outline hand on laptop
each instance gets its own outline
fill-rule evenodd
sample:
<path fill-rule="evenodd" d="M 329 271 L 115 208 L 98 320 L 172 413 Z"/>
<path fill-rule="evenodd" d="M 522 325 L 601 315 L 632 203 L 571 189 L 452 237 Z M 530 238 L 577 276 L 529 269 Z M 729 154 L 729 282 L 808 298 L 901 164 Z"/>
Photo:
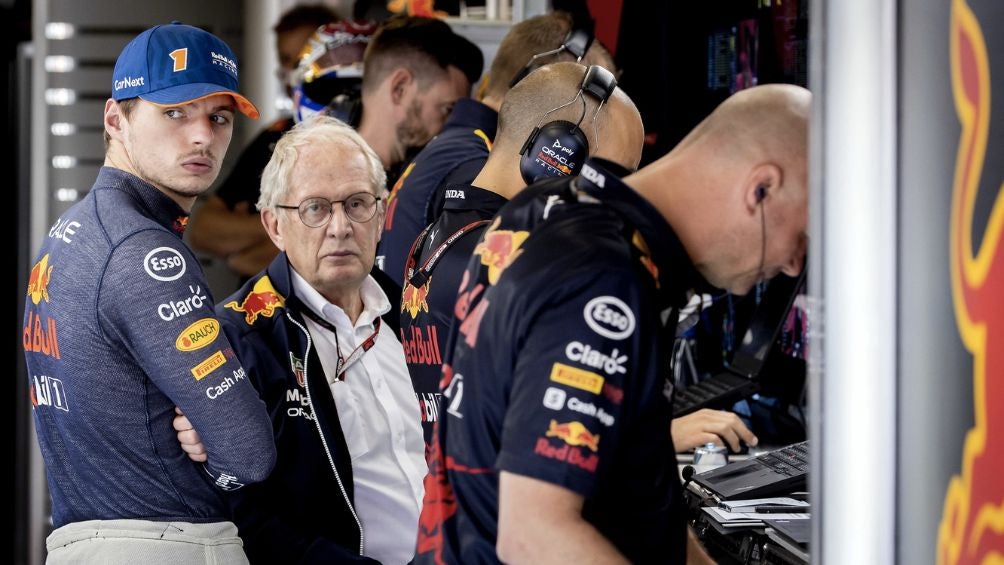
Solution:
<path fill-rule="evenodd" d="M 731 452 L 738 453 L 742 448 L 742 442 L 751 447 L 757 445 L 758 439 L 743 423 L 737 415 L 731 412 L 708 409 L 702 409 L 690 414 L 672 419 L 671 432 L 675 448 L 678 452 L 687 451 L 710 442 L 715 444 L 728 446 Z"/>

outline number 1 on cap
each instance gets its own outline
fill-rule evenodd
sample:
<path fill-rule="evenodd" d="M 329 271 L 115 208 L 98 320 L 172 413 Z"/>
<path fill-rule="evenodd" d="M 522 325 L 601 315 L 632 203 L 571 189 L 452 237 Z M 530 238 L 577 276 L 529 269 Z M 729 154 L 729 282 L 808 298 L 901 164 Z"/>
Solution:
<path fill-rule="evenodd" d="M 173 67 L 173 72 L 185 71 L 187 67 L 187 48 L 183 48 L 177 49 L 169 53 L 169 56 L 172 60 L 174 64 Z"/>

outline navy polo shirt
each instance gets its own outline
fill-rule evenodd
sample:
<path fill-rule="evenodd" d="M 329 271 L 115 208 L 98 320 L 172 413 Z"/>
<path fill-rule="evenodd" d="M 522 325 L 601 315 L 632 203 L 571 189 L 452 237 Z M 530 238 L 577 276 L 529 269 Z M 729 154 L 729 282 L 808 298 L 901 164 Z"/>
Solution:
<path fill-rule="evenodd" d="M 426 229 L 408 261 L 408 272 L 422 274 L 405 282 L 401 307 L 401 325 L 400 336 L 409 370 L 421 409 L 423 429 L 427 446 L 431 443 L 434 424 L 439 418 L 441 396 L 439 386 L 444 349 L 453 319 L 458 288 L 471 255 L 489 221 L 508 200 L 498 194 L 467 184 L 455 184 L 446 186 L 444 210 L 437 220 Z"/>

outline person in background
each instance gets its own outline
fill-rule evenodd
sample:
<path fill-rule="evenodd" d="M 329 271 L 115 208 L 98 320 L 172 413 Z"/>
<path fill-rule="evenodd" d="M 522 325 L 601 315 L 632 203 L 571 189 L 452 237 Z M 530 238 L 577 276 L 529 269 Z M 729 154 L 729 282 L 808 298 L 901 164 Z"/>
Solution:
<path fill-rule="evenodd" d="M 472 256 L 457 301 L 457 315 L 443 372 L 444 416 L 439 423 L 421 519 L 417 562 L 544 562 L 675 563 L 708 561 L 706 554 L 686 527 L 687 517 L 670 434 L 672 383 L 670 357 L 679 311 L 692 292 L 711 286 L 744 295 L 760 279 L 801 272 L 807 241 L 808 201 L 807 156 L 810 92 L 792 85 L 764 85 L 741 91 L 726 100 L 667 155 L 623 179 L 596 161 L 585 162 L 578 177 L 541 182 L 524 190 L 500 211 L 482 239 L 483 253 Z"/>
<path fill-rule="evenodd" d="M 437 19 L 413 16 L 395 16 L 383 22 L 368 47 L 365 56 L 362 89 L 362 114 L 358 131 L 378 155 L 388 173 L 388 184 L 393 185 L 400 173 L 399 169 L 408 163 L 409 151 L 420 149 L 442 130 L 445 121 L 457 100 L 470 94 L 472 86 L 481 77 L 483 56 L 479 48 L 469 40 L 453 32 L 447 23 Z"/>
<path fill-rule="evenodd" d="M 346 20 L 322 25 L 309 40 L 302 52 L 300 62 L 292 77 L 294 88 L 293 99 L 294 117 L 297 122 L 304 121 L 314 114 L 321 113 L 334 117 L 354 127 L 358 127 L 361 110 L 361 87 L 364 70 L 364 53 L 377 27 L 375 23 L 364 20 Z"/>
<path fill-rule="evenodd" d="M 370 274 L 382 225 L 385 173 L 377 156 L 354 129 L 331 117 L 318 115 L 298 124 L 280 140 L 263 176 L 260 200 L 261 222 L 280 252 L 272 264 L 217 307 L 224 330 L 271 414 L 278 454 L 275 469 L 267 480 L 231 497 L 233 515 L 252 563 L 340 563 L 355 562 L 408 563 L 413 557 L 426 465 L 419 416 L 401 345 L 382 317 L 396 309 Z M 197 435 L 185 434 L 177 438 L 196 459 L 203 452 Z M 181 415 L 176 427 L 187 428 Z"/>
<path fill-rule="evenodd" d="M 47 540 L 48 563 L 247 563 L 246 555 L 219 491 L 233 491 L 268 477 L 276 457 L 268 416 L 213 312 L 213 301 L 199 262 L 181 239 L 194 201 L 215 181 L 231 139 L 237 111 L 257 120 L 258 110 L 238 92 L 238 65 L 234 53 L 222 40 L 201 29 L 176 23 L 151 27 L 128 43 L 115 63 L 111 98 L 104 104 L 105 161 L 91 190 L 51 226 L 31 272 L 25 308 L 24 347 L 37 440 L 46 466 L 54 530 Z M 199 465 L 191 463 L 177 443 L 172 423 L 177 409 L 187 414 L 186 428 L 195 428 L 204 440 L 206 454 Z"/>
<path fill-rule="evenodd" d="M 285 114 L 264 129 L 245 147 L 231 171 L 216 191 L 201 204 L 193 215 L 188 235 L 192 248 L 212 255 L 225 262 L 228 269 L 242 279 L 258 272 L 273 259 L 277 251 L 262 229 L 254 205 L 258 197 L 260 176 L 278 139 L 293 126 L 294 119 Z M 277 73 L 287 96 L 291 96 L 290 75 L 297 66 L 301 50 L 318 27 L 338 19 L 337 15 L 329 8 L 321 4 L 296 5 L 283 14 L 273 28 L 276 39 L 275 45 L 280 65 Z"/>
<path fill-rule="evenodd" d="M 458 100 L 440 133 L 418 154 L 392 189 L 383 236 L 377 252 L 379 266 L 395 280 L 401 283 L 407 255 L 417 235 L 437 218 L 442 209 L 446 184 L 469 184 L 480 172 L 491 150 L 496 130 L 499 109 L 515 78 L 542 65 L 562 61 L 581 61 L 583 65 L 597 64 L 617 74 L 614 61 L 598 41 L 592 41 L 592 29 L 574 29 L 571 17 L 563 12 L 553 12 L 522 21 L 514 25 L 502 40 L 476 98 L 463 97 Z"/>

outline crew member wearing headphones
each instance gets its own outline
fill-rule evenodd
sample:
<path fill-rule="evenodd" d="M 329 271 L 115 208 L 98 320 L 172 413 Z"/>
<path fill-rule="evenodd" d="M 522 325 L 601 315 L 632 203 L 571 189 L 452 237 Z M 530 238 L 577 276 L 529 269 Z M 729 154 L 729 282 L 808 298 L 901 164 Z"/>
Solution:
<path fill-rule="evenodd" d="M 401 339 L 421 410 L 427 446 L 431 441 L 434 423 L 439 419 L 441 394 L 439 388 L 444 347 L 453 319 L 458 287 L 467 264 L 490 220 L 509 199 L 538 178 L 563 177 L 577 174 L 587 156 L 594 154 L 612 161 L 614 166 L 628 169 L 637 166 L 642 144 L 642 125 L 635 106 L 622 91 L 616 89 L 616 81 L 610 72 L 599 66 L 584 67 L 574 63 L 557 63 L 542 68 L 516 86 L 503 104 L 496 144 L 484 168 L 473 182 L 447 185 L 445 209 L 438 219 L 419 234 L 409 254 L 401 306 Z M 616 132 L 604 130 L 605 141 L 600 145 L 595 137 L 600 127 L 619 124 Z M 493 251 L 478 247 L 485 256 Z"/>

